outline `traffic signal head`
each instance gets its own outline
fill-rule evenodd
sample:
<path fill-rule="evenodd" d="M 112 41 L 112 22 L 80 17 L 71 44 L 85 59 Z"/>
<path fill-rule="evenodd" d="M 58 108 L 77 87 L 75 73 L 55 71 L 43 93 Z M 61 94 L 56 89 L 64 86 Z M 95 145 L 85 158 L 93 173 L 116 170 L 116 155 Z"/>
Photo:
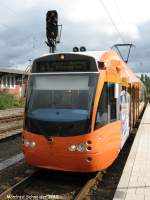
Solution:
<path fill-rule="evenodd" d="M 58 15 L 56 10 L 51 10 L 53 11 L 48 11 L 46 17 L 46 33 L 48 41 L 52 39 L 55 40 L 56 40 L 58 33 Z"/>

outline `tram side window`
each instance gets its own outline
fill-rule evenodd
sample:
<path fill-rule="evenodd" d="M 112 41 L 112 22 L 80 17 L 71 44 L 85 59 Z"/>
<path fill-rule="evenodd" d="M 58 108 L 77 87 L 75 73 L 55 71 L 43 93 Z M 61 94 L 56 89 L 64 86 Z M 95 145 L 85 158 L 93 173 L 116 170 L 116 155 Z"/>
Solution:
<path fill-rule="evenodd" d="M 110 85 L 109 83 L 109 93 L 108 91 L 109 95 L 109 99 L 110 113 L 110 121 L 116 120 L 117 119 L 116 104 L 117 104 L 115 96 L 115 84 L 111 83 Z"/>
<path fill-rule="evenodd" d="M 105 83 L 103 88 L 101 96 L 99 102 L 97 112 L 95 125 L 95 129 L 99 128 L 108 123 L 108 91 L 107 84 Z"/>

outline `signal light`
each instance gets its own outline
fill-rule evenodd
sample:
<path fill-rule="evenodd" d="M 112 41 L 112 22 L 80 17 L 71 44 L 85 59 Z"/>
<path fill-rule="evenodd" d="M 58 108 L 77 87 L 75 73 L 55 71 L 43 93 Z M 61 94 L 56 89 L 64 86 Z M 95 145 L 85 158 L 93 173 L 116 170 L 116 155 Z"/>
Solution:
<path fill-rule="evenodd" d="M 79 50 L 79 48 L 78 47 L 74 47 L 73 50 L 73 52 L 78 52 Z"/>
<path fill-rule="evenodd" d="M 56 40 L 56 39 L 58 35 L 58 15 L 56 10 L 51 10 L 53 11 L 48 11 L 46 17 L 46 33 L 48 41 L 48 43 L 50 43 L 51 45 L 51 42 L 53 47 L 53 45 L 52 40 Z"/>
<path fill-rule="evenodd" d="M 83 46 L 81 46 L 80 49 L 78 47 L 74 47 L 73 50 L 73 52 L 80 52 L 78 51 L 82 52 L 86 51 L 86 48 Z"/>
<path fill-rule="evenodd" d="M 86 51 L 86 49 L 83 45 L 81 48 L 80 46 L 80 51 L 82 52 Z"/>

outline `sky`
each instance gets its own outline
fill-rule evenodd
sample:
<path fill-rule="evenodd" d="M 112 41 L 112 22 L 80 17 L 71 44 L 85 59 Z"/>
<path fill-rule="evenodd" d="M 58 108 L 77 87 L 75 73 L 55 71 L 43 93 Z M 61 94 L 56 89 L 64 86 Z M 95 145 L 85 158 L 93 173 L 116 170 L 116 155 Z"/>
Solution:
<path fill-rule="evenodd" d="M 1 0 L 0 5 L 0 67 L 11 67 L 21 69 L 25 69 L 33 59 L 43 54 L 48 53 L 49 50 L 45 43 L 46 39 L 46 14 L 48 10 L 57 10 L 58 13 L 59 23 L 63 25 L 61 43 L 57 45 L 57 52 L 72 51 L 74 46 L 85 46 L 87 50 L 107 50 L 117 43 L 131 43 L 136 46 L 132 49 L 129 64 L 135 72 L 150 72 L 150 14 L 149 10 L 150 6 L 150 1 L 146 0 L 139 1 L 135 0 L 60 0 L 7 0 L 3 1 Z"/>

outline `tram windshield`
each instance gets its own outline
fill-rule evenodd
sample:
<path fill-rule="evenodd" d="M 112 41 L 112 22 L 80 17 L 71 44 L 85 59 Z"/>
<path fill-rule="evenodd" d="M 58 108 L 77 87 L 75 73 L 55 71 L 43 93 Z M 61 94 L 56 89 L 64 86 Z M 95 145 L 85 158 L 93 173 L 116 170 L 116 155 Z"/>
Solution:
<path fill-rule="evenodd" d="M 84 73 L 82 74 L 59 74 L 55 75 L 49 74 L 33 74 L 30 78 L 29 82 L 28 95 L 26 109 L 25 129 L 34 133 L 42 134 L 46 136 L 66 136 L 79 135 L 87 133 L 90 131 L 90 126 L 91 114 L 96 85 L 97 85 L 98 74 L 94 73 Z"/>

